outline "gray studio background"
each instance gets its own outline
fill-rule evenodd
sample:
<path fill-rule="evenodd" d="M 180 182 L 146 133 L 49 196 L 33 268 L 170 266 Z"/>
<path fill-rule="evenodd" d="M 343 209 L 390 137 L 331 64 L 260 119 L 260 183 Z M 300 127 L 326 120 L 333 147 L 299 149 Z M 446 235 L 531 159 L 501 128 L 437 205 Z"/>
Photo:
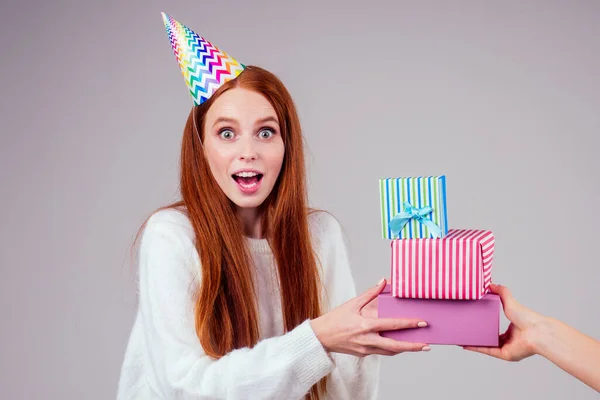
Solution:
<path fill-rule="evenodd" d="M 115 397 L 120 368 L 136 308 L 135 267 L 127 263 L 134 234 L 149 212 L 177 197 L 179 148 L 183 125 L 192 104 L 166 36 L 160 13 L 164 10 L 246 64 L 257 64 L 274 72 L 284 81 L 296 100 L 307 141 L 311 204 L 332 211 L 344 223 L 358 292 L 364 291 L 389 273 L 389 242 L 380 238 L 379 177 L 447 174 L 450 226 L 493 229 L 497 239 L 494 281 L 509 286 L 520 301 L 539 312 L 558 318 L 592 336 L 600 339 L 598 233 L 600 222 L 600 138 L 600 3 L 593 1 L 447 1 L 427 2 L 269 1 L 112 1 L 5 1 L 1 4 L 0 45 L 0 180 L 1 186 L 0 229 L 0 399 L 109 399 Z M 452 347 L 435 346 L 431 352 L 385 358 L 380 379 L 381 398 L 524 399 L 596 399 L 598 394 L 538 356 L 519 363 L 508 363 Z"/>

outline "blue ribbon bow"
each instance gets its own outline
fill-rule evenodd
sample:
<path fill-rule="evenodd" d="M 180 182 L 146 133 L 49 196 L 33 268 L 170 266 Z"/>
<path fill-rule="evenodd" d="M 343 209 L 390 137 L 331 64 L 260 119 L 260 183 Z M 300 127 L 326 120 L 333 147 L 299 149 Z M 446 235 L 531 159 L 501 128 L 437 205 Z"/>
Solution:
<path fill-rule="evenodd" d="M 429 228 L 430 234 L 435 238 L 441 237 L 441 228 L 431 220 L 424 217 L 433 211 L 432 207 L 428 206 L 420 208 L 413 207 L 409 202 L 404 202 L 403 205 L 404 210 L 393 217 L 389 224 L 393 233 L 397 233 L 398 237 L 406 224 L 412 219 L 414 219 Z"/>

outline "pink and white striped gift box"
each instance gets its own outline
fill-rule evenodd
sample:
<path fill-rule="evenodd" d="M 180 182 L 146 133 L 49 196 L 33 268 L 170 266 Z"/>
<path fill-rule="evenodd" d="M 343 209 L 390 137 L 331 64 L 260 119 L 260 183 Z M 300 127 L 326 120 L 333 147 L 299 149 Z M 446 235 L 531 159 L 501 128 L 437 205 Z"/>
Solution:
<path fill-rule="evenodd" d="M 487 230 L 450 229 L 445 237 L 441 238 L 398 239 L 392 241 L 391 293 L 394 297 L 405 298 L 477 300 L 487 293 L 492 275 L 492 264 L 494 253 L 494 236 L 492 232 Z"/>

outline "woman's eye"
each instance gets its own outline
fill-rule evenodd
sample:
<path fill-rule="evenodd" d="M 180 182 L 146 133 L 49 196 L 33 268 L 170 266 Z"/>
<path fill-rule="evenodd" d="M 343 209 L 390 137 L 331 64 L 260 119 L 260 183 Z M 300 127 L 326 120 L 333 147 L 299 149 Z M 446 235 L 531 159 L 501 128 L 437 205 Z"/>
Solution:
<path fill-rule="evenodd" d="M 266 139 L 268 139 L 274 135 L 274 134 L 273 130 L 269 129 L 263 129 L 259 134 L 261 138 Z"/>
<path fill-rule="evenodd" d="M 231 130 L 225 129 L 227 130 L 222 130 L 219 134 L 221 138 L 228 140 L 232 139 L 234 135 L 234 134 Z"/>

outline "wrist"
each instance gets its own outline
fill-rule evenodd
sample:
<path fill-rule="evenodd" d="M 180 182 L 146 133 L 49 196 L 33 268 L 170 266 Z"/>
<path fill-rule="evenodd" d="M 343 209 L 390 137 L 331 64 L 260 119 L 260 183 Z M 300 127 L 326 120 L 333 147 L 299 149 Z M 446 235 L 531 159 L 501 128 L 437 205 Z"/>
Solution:
<path fill-rule="evenodd" d="M 326 336 L 325 327 L 323 317 L 325 316 L 321 316 L 314 319 L 310 320 L 310 324 L 312 328 L 315 335 L 325 350 L 328 354 L 330 351 Z"/>
<path fill-rule="evenodd" d="M 528 335 L 528 340 L 534 353 L 544 357 L 547 353 L 553 333 L 557 328 L 557 321 L 548 317 L 540 317 L 530 329 L 531 332 Z"/>

